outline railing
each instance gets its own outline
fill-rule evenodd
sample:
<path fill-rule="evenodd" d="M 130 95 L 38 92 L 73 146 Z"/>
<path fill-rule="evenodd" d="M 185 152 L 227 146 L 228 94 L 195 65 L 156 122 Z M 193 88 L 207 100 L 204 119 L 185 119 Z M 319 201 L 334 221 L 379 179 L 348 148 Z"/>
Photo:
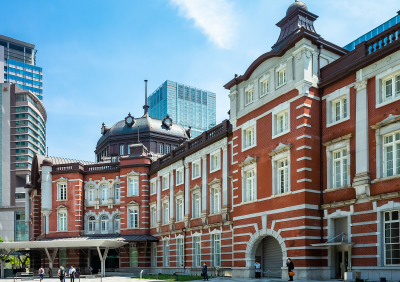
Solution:
<path fill-rule="evenodd" d="M 378 51 L 383 48 L 393 43 L 398 40 L 399 40 L 400 34 L 399 35 L 400 28 L 400 24 L 398 24 L 380 34 L 376 36 L 370 40 L 366 42 L 366 56 L 367 56 Z"/>
<path fill-rule="evenodd" d="M 213 128 L 209 131 L 206 132 L 207 140 L 214 137 L 215 136 L 219 135 L 222 131 L 223 132 L 226 126 L 224 126 L 224 123 L 221 124 Z"/>
<path fill-rule="evenodd" d="M 166 162 L 170 159 L 171 159 L 171 155 L 169 154 L 165 156 L 160 159 L 160 164 L 162 164 Z"/>
<path fill-rule="evenodd" d="M 115 234 L 120 233 L 120 230 L 116 229 L 108 229 L 104 230 L 83 230 L 83 234 L 86 235 L 90 235 L 107 234 Z"/>
<path fill-rule="evenodd" d="M 185 146 L 181 146 L 183 147 L 177 148 L 174 152 L 174 156 L 180 155 L 180 154 L 184 153 L 186 149 Z"/>
<path fill-rule="evenodd" d="M 54 165 L 53 167 L 53 171 L 60 171 L 77 170 L 83 170 L 83 166 L 78 163 L 74 163 L 70 164 L 66 164 Z"/>
<path fill-rule="evenodd" d="M 94 171 L 109 170 L 113 170 L 118 169 L 118 167 L 119 163 L 114 163 L 110 164 L 98 164 L 88 165 L 84 167 L 84 170 L 87 171 Z"/>

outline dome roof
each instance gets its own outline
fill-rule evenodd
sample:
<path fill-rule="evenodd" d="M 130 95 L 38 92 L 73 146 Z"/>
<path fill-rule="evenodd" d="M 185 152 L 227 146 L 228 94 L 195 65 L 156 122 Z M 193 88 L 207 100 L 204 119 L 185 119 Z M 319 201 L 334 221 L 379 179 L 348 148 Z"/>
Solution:
<path fill-rule="evenodd" d="M 188 139 L 185 129 L 180 125 L 173 123 L 168 127 L 164 125 L 162 120 L 153 118 L 147 115 L 140 118 L 135 118 L 135 123 L 131 126 L 127 126 L 124 120 L 119 121 L 114 124 L 103 136 L 101 136 L 97 143 L 97 146 L 102 145 L 103 141 L 112 136 L 127 134 L 137 134 L 139 126 L 139 134 L 147 132 L 154 132 L 185 139 Z"/>
<path fill-rule="evenodd" d="M 293 12 L 298 8 L 301 8 L 308 11 L 308 7 L 307 6 L 304 2 L 298 1 L 296 0 L 295 2 L 290 5 L 288 9 L 286 14 L 287 16 L 291 14 Z"/>

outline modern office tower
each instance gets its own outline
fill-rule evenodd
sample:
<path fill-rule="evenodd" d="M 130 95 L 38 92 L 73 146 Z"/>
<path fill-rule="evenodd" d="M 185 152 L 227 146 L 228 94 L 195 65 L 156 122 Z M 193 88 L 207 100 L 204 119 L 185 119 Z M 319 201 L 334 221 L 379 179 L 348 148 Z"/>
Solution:
<path fill-rule="evenodd" d="M 196 137 L 206 130 L 210 129 L 216 125 L 216 94 L 212 92 L 168 80 L 166 80 L 162 85 L 149 96 L 148 101 L 149 107 L 150 105 L 149 113 L 152 118 L 163 119 L 168 115 L 176 123 L 186 128 L 191 126 L 192 138 Z"/>
<path fill-rule="evenodd" d="M 0 34 L 0 69 L 3 73 L 0 77 L 0 83 L 5 82 L 9 82 L 18 85 L 20 89 L 29 90 L 37 96 L 41 101 L 43 98 L 43 85 L 42 68 L 36 66 L 36 54 L 35 45 L 4 36 Z"/>
<path fill-rule="evenodd" d="M 25 210 L 25 201 L 29 200 L 24 187 L 27 181 L 27 175 L 31 172 L 32 160 L 35 154 L 45 155 L 46 125 L 47 115 L 44 107 L 40 99 L 29 90 L 21 90 L 17 85 L 9 83 L 0 83 L 0 104 L 2 111 L 0 118 L 0 151 L 1 149 L 0 161 L 0 237 L 6 241 L 13 239 L 14 241 L 29 240 L 28 233 L 29 216 L 24 217 L 31 212 Z"/>

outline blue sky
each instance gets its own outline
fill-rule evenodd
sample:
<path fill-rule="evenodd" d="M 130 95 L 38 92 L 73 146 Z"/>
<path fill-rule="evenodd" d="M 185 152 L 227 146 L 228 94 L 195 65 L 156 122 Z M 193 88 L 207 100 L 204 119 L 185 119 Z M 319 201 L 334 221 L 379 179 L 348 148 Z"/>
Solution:
<path fill-rule="evenodd" d="M 148 88 L 150 93 L 167 79 L 198 87 L 217 93 L 217 123 L 228 117 L 229 104 L 228 93 L 222 86 L 236 74 L 242 74 L 258 56 L 268 51 L 278 38 L 279 29 L 274 25 L 284 17 L 286 10 L 293 0 L 274 1 L 270 0 L 130 0 L 67 0 L 15 0 L 2 2 L 2 22 L 0 29 L 1 34 L 34 44 L 37 50 L 37 65 L 44 69 L 44 104 L 48 112 L 47 131 L 47 143 L 49 155 L 94 161 L 95 146 L 99 136 L 102 122 L 109 126 L 122 119 L 130 112 L 135 116 L 143 115 L 144 91 L 144 78 L 149 80 Z M 309 10 L 320 17 L 315 24 L 316 31 L 331 42 L 343 46 L 394 16 L 400 7 L 397 0 L 338 0 L 332 1 L 306 0 Z"/>

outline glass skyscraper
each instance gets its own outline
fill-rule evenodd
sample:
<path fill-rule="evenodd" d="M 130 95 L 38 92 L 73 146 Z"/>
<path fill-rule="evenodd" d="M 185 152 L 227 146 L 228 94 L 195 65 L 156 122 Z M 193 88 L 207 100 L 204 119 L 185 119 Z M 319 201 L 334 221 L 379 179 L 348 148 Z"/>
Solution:
<path fill-rule="evenodd" d="M 7 82 L 18 85 L 19 88 L 23 90 L 29 90 L 41 100 L 43 99 L 43 76 L 41 67 L 36 66 L 36 54 L 35 45 L 21 41 L 1 35 L 0 36 L 0 71 L 3 70 L 3 74 L 0 78 L 0 83 Z"/>
<path fill-rule="evenodd" d="M 148 98 L 149 109 L 149 113 L 152 118 L 163 119 L 168 115 L 174 122 L 186 128 L 191 126 L 192 130 L 192 138 L 199 136 L 202 132 L 216 126 L 216 94 L 212 92 L 172 81 L 166 80 L 163 84 L 156 89 Z"/>

